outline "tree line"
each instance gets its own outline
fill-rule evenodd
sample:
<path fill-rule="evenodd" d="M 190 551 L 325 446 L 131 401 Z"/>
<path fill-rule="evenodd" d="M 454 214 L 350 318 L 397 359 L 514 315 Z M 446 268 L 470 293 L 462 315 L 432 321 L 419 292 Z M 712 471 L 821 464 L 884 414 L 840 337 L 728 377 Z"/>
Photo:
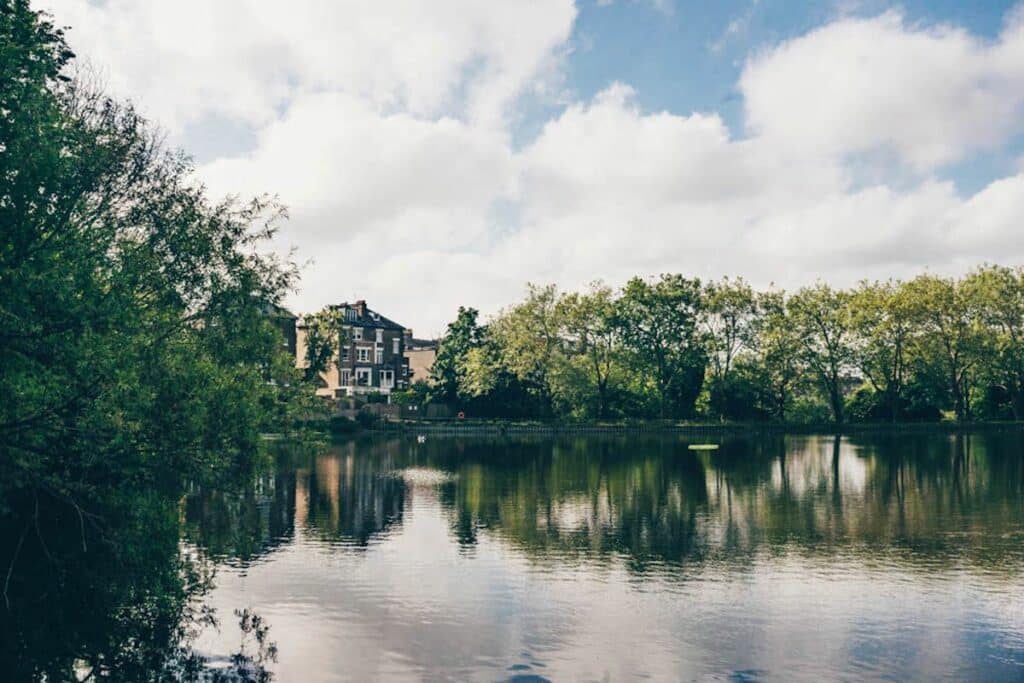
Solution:
<path fill-rule="evenodd" d="M 268 199 L 212 201 L 194 177 L 188 157 L 163 145 L 161 134 L 128 104 L 107 97 L 89 76 L 77 70 L 61 30 L 24 0 L 0 1 L 0 680 L 76 680 L 81 676 L 122 680 L 165 679 L 168 653 L 178 652 L 198 577 L 178 546 L 179 501 L 188 483 L 221 481 L 256 464 L 261 432 L 285 430 L 313 404 L 313 390 L 302 381 L 273 321 L 277 305 L 296 280 L 295 266 L 262 253 L 284 212 Z M 148 635 L 159 644 L 155 650 L 138 646 Z"/>
<path fill-rule="evenodd" d="M 477 417 L 601 419 L 655 418 L 817 423 L 1024 419 L 1024 269 L 986 264 L 957 279 L 925 273 L 909 280 L 867 281 L 843 290 L 821 282 L 788 293 L 774 287 L 760 292 L 739 277 L 707 282 L 677 274 L 631 279 L 619 290 L 597 281 L 583 292 L 561 292 L 553 285 L 529 285 L 526 297 L 483 323 L 476 309 L 462 307 L 441 340 L 429 383 L 417 383 L 406 399 L 446 403 Z"/>

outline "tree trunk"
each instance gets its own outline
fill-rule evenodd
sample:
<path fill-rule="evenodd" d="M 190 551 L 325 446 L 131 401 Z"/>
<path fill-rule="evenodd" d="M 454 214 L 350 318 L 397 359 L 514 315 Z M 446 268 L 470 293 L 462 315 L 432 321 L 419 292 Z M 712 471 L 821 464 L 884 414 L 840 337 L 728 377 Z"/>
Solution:
<path fill-rule="evenodd" d="M 843 420 L 843 400 L 839 386 L 838 381 L 832 381 L 830 388 L 830 399 L 832 406 L 833 415 L 835 424 L 838 425 L 842 424 Z"/>
<path fill-rule="evenodd" d="M 1012 413 L 1015 421 L 1020 421 L 1024 415 L 1024 379 L 1017 377 L 1010 382 L 1009 393 L 1010 393 Z"/>

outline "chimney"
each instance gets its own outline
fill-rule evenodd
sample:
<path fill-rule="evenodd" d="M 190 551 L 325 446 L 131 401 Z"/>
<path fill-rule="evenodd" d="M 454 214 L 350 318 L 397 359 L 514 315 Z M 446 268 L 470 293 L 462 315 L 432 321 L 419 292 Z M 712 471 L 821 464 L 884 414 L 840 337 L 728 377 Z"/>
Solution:
<path fill-rule="evenodd" d="M 365 300 L 358 300 L 354 303 L 353 307 L 356 312 L 357 316 L 361 318 L 365 316 L 366 312 L 366 304 Z"/>

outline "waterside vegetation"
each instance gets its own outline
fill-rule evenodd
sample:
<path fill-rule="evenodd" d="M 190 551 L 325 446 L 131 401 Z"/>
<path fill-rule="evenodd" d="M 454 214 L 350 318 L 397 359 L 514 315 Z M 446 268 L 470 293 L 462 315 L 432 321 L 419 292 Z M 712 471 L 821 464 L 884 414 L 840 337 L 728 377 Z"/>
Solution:
<path fill-rule="evenodd" d="M 202 564 L 180 553 L 178 502 L 189 484 L 222 482 L 258 466 L 261 432 L 290 430 L 296 416 L 314 409 L 312 391 L 302 381 L 273 321 L 273 312 L 296 278 L 293 264 L 262 253 L 283 214 L 271 200 L 212 202 L 193 177 L 189 159 L 162 146 L 160 134 L 130 106 L 106 97 L 88 75 L 76 70 L 61 30 L 22 0 L 0 0 L 0 651 L 0 680 L 159 680 L 197 675 L 205 662 L 187 647 L 189 616 L 207 581 Z M 248 672 L 259 680 L 259 664 L 243 657 L 217 675 Z M 243 629 L 262 634 L 258 619 L 243 614 Z"/>
<path fill-rule="evenodd" d="M 553 285 L 529 285 L 526 297 L 484 323 L 475 309 L 461 308 L 441 341 L 430 384 L 418 384 L 397 400 L 446 403 L 473 417 L 575 421 L 661 420 L 826 425 L 955 421 L 961 423 L 1024 419 L 1024 269 L 985 264 L 959 279 L 923 274 L 907 281 L 863 282 L 850 289 L 838 289 L 821 282 L 789 293 L 773 288 L 758 292 L 739 277 L 705 283 L 674 273 L 648 279 L 634 278 L 618 290 L 599 282 L 582 292 L 561 292 Z"/>

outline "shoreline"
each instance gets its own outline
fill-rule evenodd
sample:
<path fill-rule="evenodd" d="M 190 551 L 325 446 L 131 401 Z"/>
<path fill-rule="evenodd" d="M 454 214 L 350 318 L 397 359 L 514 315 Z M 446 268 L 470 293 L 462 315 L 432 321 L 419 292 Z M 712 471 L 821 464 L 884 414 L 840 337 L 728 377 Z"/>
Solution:
<path fill-rule="evenodd" d="M 865 433 L 913 434 L 958 434 L 984 432 L 1001 432 L 1024 431 L 1024 421 L 990 422 L 889 423 L 811 424 L 777 423 L 663 423 L 655 422 L 610 424 L 594 423 L 550 423 L 538 422 L 445 420 L 441 421 L 413 421 L 388 422 L 382 428 L 376 427 L 365 431 L 414 434 L 503 436 L 510 435 L 588 435 L 669 434 L 688 436 L 734 436 L 776 434 L 820 434 L 847 435 Z"/>

